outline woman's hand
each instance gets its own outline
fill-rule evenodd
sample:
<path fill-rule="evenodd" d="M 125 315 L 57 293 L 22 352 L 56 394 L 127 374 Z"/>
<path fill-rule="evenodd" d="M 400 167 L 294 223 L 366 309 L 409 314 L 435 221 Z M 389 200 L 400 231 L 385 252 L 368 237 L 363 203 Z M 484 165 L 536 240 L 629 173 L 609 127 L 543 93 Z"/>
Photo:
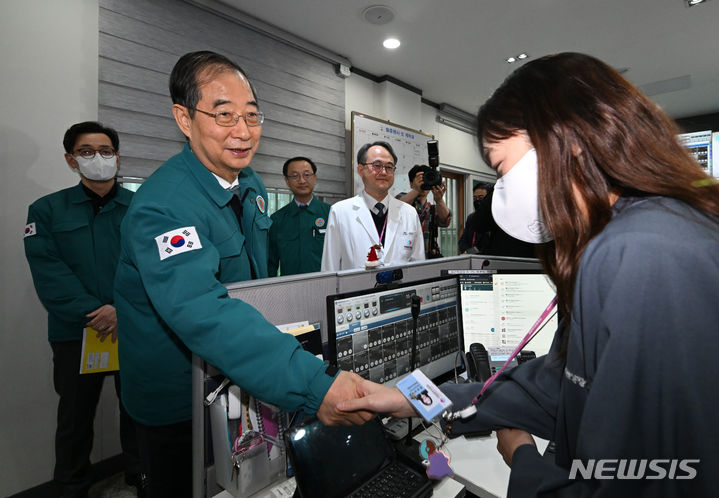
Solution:
<path fill-rule="evenodd" d="M 525 431 L 518 429 L 504 428 L 506 429 L 501 429 L 496 432 L 498 441 L 497 445 L 497 449 L 502 456 L 506 464 L 511 468 L 513 454 L 518 447 L 525 444 L 530 444 L 536 447 L 535 441 L 531 435 Z"/>
<path fill-rule="evenodd" d="M 364 410 L 376 413 L 386 414 L 401 418 L 402 417 L 417 416 L 417 413 L 409 402 L 401 393 L 397 388 L 392 388 L 366 380 L 363 380 L 357 384 L 357 392 L 360 397 L 356 399 L 349 399 L 338 404 L 338 408 L 343 411 L 351 411 Z"/>

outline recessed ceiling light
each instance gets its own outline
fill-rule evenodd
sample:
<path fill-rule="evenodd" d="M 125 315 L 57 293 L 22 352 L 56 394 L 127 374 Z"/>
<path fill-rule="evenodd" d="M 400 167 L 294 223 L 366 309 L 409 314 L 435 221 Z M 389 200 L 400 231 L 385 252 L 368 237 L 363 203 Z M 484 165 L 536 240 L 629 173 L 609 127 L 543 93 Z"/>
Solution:
<path fill-rule="evenodd" d="M 511 56 L 505 59 L 507 63 L 514 63 L 520 60 L 523 60 L 528 58 L 529 57 L 527 53 L 523 52 L 515 56 Z"/>
<path fill-rule="evenodd" d="M 398 39 L 394 38 L 389 38 L 385 40 L 384 39 L 383 46 L 386 48 L 391 49 L 395 49 L 399 47 L 400 46 L 400 42 Z"/>

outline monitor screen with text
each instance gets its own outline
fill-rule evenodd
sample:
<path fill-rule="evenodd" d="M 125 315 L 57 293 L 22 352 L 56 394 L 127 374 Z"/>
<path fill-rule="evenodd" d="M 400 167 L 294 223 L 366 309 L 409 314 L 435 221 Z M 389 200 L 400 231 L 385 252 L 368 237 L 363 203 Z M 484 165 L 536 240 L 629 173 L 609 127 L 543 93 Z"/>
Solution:
<path fill-rule="evenodd" d="M 555 288 L 548 276 L 539 271 L 531 272 L 516 270 L 493 271 L 489 270 L 479 270 L 473 273 L 459 273 L 461 313 L 461 322 L 465 344 L 479 343 L 483 344 L 493 360 L 507 359 L 542 314 L 556 293 Z M 524 349 L 535 352 L 537 356 L 545 354 L 549 351 L 558 323 L 557 314 L 552 312 L 545 321 L 546 325 L 541 330 Z"/>

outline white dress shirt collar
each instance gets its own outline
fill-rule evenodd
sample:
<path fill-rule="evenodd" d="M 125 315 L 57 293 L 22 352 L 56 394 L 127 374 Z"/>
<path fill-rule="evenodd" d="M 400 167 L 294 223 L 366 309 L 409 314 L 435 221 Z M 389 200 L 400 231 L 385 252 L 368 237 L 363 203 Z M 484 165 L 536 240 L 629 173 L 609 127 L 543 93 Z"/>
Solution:
<path fill-rule="evenodd" d="M 367 192 L 363 190 L 361 195 L 365 203 L 368 208 L 372 213 L 377 214 L 377 210 L 375 206 L 377 202 L 381 202 L 385 207 L 385 212 L 388 212 L 389 204 L 389 194 L 381 201 L 377 201 L 374 197 L 370 196 Z"/>
<path fill-rule="evenodd" d="M 234 178 L 236 179 L 231 183 L 228 182 L 224 179 L 217 175 L 213 172 L 210 173 L 216 178 L 220 185 L 223 189 L 228 190 L 238 185 L 239 185 L 239 183 L 238 178 Z"/>

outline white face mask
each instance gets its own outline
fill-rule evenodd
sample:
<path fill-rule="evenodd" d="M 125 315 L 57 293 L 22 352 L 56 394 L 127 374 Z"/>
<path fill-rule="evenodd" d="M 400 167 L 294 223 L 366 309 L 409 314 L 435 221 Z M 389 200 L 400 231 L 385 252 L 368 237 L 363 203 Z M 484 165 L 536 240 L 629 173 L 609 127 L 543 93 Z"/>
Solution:
<path fill-rule="evenodd" d="M 492 200 L 492 214 L 498 226 L 511 236 L 525 242 L 537 244 L 550 241 L 552 238 L 543 221 L 539 211 L 538 196 L 538 167 L 536 150 L 532 148 L 504 175 L 496 183 Z"/>
<path fill-rule="evenodd" d="M 96 153 L 94 157 L 89 159 L 79 156 L 75 158 L 78 163 L 80 173 L 89 180 L 104 181 L 112 179 L 117 174 L 117 157 L 107 158 L 102 157 L 99 153 Z"/>

